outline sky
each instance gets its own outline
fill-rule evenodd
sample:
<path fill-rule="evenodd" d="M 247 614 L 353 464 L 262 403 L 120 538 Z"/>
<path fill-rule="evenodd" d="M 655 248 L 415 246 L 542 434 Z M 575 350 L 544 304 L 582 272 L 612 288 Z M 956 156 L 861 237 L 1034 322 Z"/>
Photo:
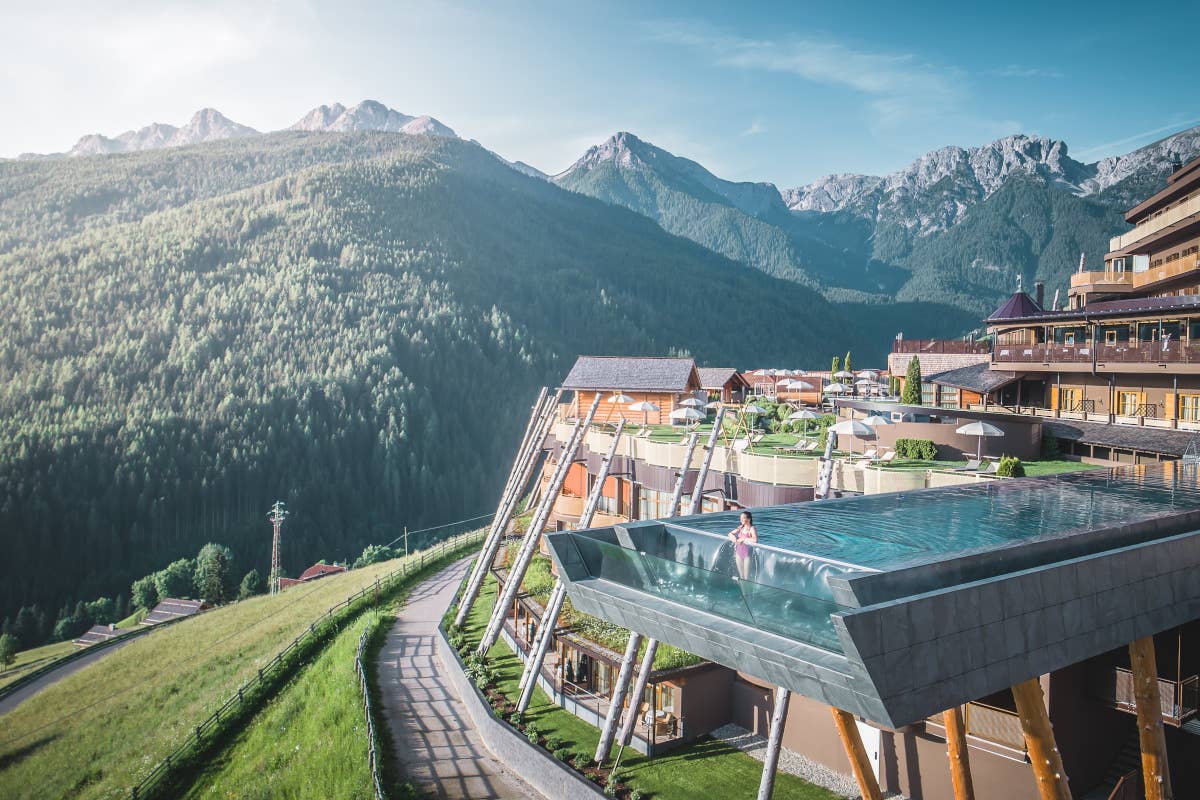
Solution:
<path fill-rule="evenodd" d="M 1012 3 L 724 2 L 484 3 L 366 2 L 228 2 L 14 3 L 5 3 L 0 156 L 67 150 L 83 133 L 115 134 L 154 122 L 182 124 L 200 107 L 214 107 L 235 121 L 266 131 L 285 128 L 317 104 L 375 99 L 409 115 L 429 114 L 508 159 L 524 161 L 552 174 L 563 170 L 591 146 L 622 130 L 699 162 L 724 179 L 771 181 L 785 189 L 834 173 L 885 174 L 940 146 L 976 146 L 1016 132 L 1065 140 L 1072 156 L 1087 162 L 1125 152 L 1200 123 L 1199 67 L 1169 48 L 1157 51 L 1152 32 L 1196 30 L 1200 4 Z"/>

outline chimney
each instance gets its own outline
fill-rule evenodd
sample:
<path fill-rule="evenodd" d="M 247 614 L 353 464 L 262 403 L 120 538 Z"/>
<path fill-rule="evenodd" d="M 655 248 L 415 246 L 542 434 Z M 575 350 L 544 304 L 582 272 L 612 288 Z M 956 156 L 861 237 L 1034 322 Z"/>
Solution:
<path fill-rule="evenodd" d="M 1043 304 L 1044 298 L 1044 282 L 1038 280 L 1035 284 L 1035 295 L 1034 300 L 1039 308 L 1044 308 Z"/>

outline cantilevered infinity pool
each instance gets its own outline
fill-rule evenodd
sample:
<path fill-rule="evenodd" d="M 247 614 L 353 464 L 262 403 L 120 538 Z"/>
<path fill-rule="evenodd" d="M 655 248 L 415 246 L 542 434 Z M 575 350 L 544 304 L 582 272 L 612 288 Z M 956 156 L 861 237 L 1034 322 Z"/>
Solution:
<path fill-rule="evenodd" d="M 889 726 L 899 726 L 1120 646 L 1200 616 L 1200 479 L 1196 465 L 1171 463 L 752 509 L 760 543 L 752 549 L 748 579 L 739 579 L 727 533 L 739 523 L 735 511 L 548 535 L 551 550 L 574 606 L 589 613 Z"/>

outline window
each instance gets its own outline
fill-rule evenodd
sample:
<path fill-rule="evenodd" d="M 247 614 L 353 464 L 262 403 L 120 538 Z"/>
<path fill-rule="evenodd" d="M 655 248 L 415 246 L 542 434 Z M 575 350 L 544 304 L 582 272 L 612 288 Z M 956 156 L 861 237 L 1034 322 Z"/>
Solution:
<path fill-rule="evenodd" d="M 942 386 L 940 392 L 939 403 L 940 407 L 947 408 L 959 408 L 959 389 Z"/>
<path fill-rule="evenodd" d="M 1058 391 L 1059 405 L 1059 409 L 1063 411 L 1074 411 L 1079 405 L 1078 398 L 1079 390 L 1074 388 L 1068 388 L 1060 387 Z"/>
<path fill-rule="evenodd" d="M 639 491 L 639 519 L 657 519 L 671 516 L 671 493 L 658 491 L 641 487 Z"/>
<path fill-rule="evenodd" d="M 663 683 L 658 685 L 659 697 L 658 708 L 664 711 L 671 712 L 675 711 L 674 686 L 670 684 Z"/>
<path fill-rule="evenodd" d="M 1117 393 L 1117 409 L 1116 413 L 1121 416 L 1137 416 L 1140 403 L 1140 393 L 1136 392 L 1121 391 Z"/>
<path fill-rule="evenodd" d="M 1113 329 L 1104 330 L 1104 339 L 1106 345 L 1115 345 L 1117 342 L 1117 331 Z"/>
<path fill-rule="evenodd" d="M 1200 395 L 1179 395 L 1178 400 L 1178 418 L 1185 421 L 1200 422 Z"/>
<path fill-rule="evenodd" d="M 922 399 L 921 402 L 923 406 L 936 406 L 937 386 L 931 383 L 922 383 L 921 388 Z"/>

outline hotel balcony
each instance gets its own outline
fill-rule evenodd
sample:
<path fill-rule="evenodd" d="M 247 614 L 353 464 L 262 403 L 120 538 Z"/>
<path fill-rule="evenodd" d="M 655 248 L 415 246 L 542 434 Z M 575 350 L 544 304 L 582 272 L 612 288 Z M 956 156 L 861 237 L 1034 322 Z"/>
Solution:
<path fill-rule="evenodd" d="M 1102 294 L 1131 292 L 1155 283 L 1179 276 L 1200 268 L 1200 256 L 1192 254 L 1141 272 L 1108 270 L 1079 272 L 1071 275 L 1069 293 L 1072 295 L 1097 293 Z"/>
<path fill-rule="evenodd" d="M 1196 716 L 1200 699 L 1200 676 L 1193 675 L 1179 680 L 1158 677 L 1158 689 L 1162 719 L 1166 723 L 1178 728 Z M 1134 692 L 1134 679 L 1131 670 L 1119 666 L 1098 668 L 1093 672 L 1091 680 L 1091 691 L 1096 698 L 1117 709 L 1136 715 L 1136 704 Z"/>
<path fill-rule="evenodd" d="M 1028 757 L 1027 747 L 1019 717 L 1015 711 L 979 702 L 970 702 L 962 706 L 968 745 L 993 754 L 1024 762 Z M 945 739 L 946 734 L 942 714 L 926 718 L 925 725 L 927 732 Z"/>
<path fill-rule="evenodd" d="M 1110 240 L 1110 252 L 1120 251 L 1162 231 L 1167 228 L 1200 213 L 1200 192 L 1184 201 L 1161 211 L 1136 226 L 1131 230 Z"/>
<path fill-rule="evenodd" d="M 1060 365 L 1092 365 L 1120 369 L 1121 365 L 1136 367 L 1165 364 L 1186 365 L 1200 365 L 1200 343 L 1173 341 L 1133 342 L 1067 345 L 1063 344 L 1015 344 L 1001 344 L 996 346 L 993 358 L 994 363 L 1034 365 L 1054 367 Z"/>

